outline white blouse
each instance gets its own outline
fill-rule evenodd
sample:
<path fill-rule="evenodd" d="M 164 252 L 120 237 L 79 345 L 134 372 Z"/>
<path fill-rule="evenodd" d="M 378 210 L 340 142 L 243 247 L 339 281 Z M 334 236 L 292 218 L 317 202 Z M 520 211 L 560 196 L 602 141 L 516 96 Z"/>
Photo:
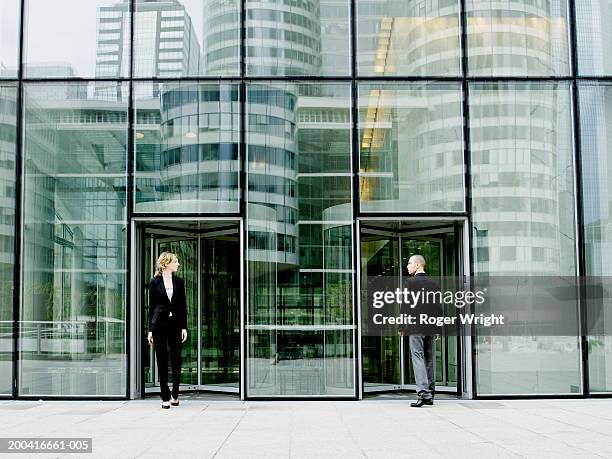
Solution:
<path fill-rule="evenodd" d="M 170 301 L 172 300 L 173 292 L 173 287 L 166 287 L 165 289 L 168 297 Z M 172 312 L 170 312 L 169 315 L 169 317 L 172 317 Z"/>

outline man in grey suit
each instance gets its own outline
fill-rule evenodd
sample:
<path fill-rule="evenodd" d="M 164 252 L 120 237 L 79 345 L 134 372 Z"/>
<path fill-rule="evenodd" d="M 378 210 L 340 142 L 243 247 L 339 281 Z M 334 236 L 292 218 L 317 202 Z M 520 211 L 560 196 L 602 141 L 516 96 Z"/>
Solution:
<path fill-rule="evenodd" d="M 409 343 L 414 372 L 418 398 L 416 402 L 411 403 L 411 407 L 421 407 L 425 405 L 433 405 L 433 401 L 435 392 L 435 364 L 436 352 L 435 336 L 428 336 L 421 334 L 411 334 L 409 337 Z M 425 274 L 426 259 L 421 255 L 418 254 L 410 256 L 407 267 L 409 275 L 413 276 L 410 280 L 411 288 L 416 290 L 423 289 L 426 291 L 435 291 L 439 290 L 439 285 Z M 425 306 L 421 304 L 421 309 Z"/>

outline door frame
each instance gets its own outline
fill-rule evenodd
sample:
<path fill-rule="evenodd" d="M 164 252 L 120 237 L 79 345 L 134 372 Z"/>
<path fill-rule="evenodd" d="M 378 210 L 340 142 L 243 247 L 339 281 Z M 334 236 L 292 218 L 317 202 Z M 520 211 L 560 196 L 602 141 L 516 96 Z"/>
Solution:
<path fill-rule="evenodd" d="M 433 217 L 428 216 L 402 217 L 387 216 L 376 217 L 356 217 L 356 232 L 357 240 L 356 247 L 357 253 L 356 280 L 358 287 L 357 292 L 361 291 L 362 274 L 361 269 L 361 227 L 363 223 L 372 221 L 415 222 L 426 222 L 446 224 L 458 224 L 460 231 L 460 236 L 456 242 L 460 245 L 457 249 L 461 259 L 459 260 L 461 271 L 460 275 L 466 280 L 470 277 L 469 221 L 467 216 Z M 458 364 L 457 393 L 464 398 L 473 398 L 472 385 L 472 367 L 473 363 L 472 348 L 472 341 L 470 336 L 460 336 L 458 340 L 458 352 L 460 356 Z M 357 342 L 358 350 L 358 400 L 364 399 L 363 363 L 362 352 L 362 330 L 360 325 Z M 402 373 L 400 385 L 373 386 L 366 392 L 374 392 L 392 390 L 414 389 L 414 385 L 403 384 L 404 375 Z M 357 316 L 361 322 L 362 312 L 362 306 L 361 295 L 356 295 L 357 307 Z M 415 229 L 412 235 L 423 234 L 432 234 L 432 230 L 423 230 Z M 400 354 L 402 369 L 404 358 L 404 345 L 400 340 Z"/>
<path fill-rule="evenodd" d="M 242 217 L 167 217 L 157 216 L 155 217 L 132 217 L 130 221 L 131 237 L 131 246 L 129 263 L 131 288 L 129 309 L 130 313 L 130 320 L 127 332 L 131 336 L 129 352 L 130 356 L 129 361 L 129 399 L 140 399 L 145 392 L 144 383 L 142 379 L 142 363 L 141 359 L 142 345 L 142 307 L 138 306 L 142 304 L 141 289 L 139 284 L 141 280 L 139 269 L 142 258 L 143 241 L 141 232 L 137 230 L 137 225 L 144 223 L 199 222 L 230 222 L 238 224 L 240 261 L 239 285 L 240 291 L 239 297 L 240 359 L 239 372 L 240 370 L 238 393 L 240 400 L 244 400 L 245 377 L 244 332 L 244 314 L 245 310 L 244 299 L 245 278 L 244 267 L 244 221 Z M 215 388 L 208 386 L 185 385 L 183 390 L 215 390 Z M 169 234 L 168 238 L 181 238 L 178 234 L 174 236 Z M 231 392 L 219 387 L 218 391 Z M 198 329 L 202 326 L 198 321 Z M 202 363 L 198 361 L 198 366 Z"/>

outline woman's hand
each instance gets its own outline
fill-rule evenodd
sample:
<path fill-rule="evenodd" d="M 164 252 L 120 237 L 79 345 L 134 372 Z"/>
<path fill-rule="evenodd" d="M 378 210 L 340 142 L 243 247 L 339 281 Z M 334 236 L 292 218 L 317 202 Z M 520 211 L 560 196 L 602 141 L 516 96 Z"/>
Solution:
<path fill-rule="evenodd" d="M 184 343 L 187 339 L 187 331 L 186 329 L 182 329 L 181 332 L 181 342 Z"/>
<path fill-rule="evenodd" d="M 151 331 L 148 332 L 148 337 L 147 337 L 149 345 L 153 345 L 153 335 Z"/>

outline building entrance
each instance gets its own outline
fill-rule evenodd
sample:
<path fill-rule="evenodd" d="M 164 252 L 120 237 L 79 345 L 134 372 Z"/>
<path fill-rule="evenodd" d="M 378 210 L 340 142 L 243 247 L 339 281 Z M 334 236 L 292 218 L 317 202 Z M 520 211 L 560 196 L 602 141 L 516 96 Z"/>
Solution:
<path fill-rule="evenodd" d="M 141 316 L 142 330 L 142 380 L 145 394 L 159 392 L 159 375 L 153 349 L 147 342 L 148 284 L 154 273 L 156 261 L 160 253 L 169 251 L 178 254 L 180 265 L 177 275 L 184 280 L 186 290 L 188 321 L 188 339 L 182 349 L 182 373 L 181 380 L 182 390 L 206 390 L 239 393 L 240 377 L 240 267 L 241 254 L 239 221 L 211 221 L 175 222 L 146 222 L 137 227 L 142 249 L 141 266 L 142 277 L 140 281 L 142 302 Z"/>
<path fill-rule="evenodd" d="M 427 262 L 426 271 L 430 276 L 460 276 L 462 271 L 461 242 L 462 226 L 457 222 L 432 222 L 362 221 L 360 225 L 360 241 L 362 300 L 362 306 L 367 303 L 367 276 L 397 276 L 400 286 L 403 277 L 408 275 L 407 268 L 408 261 L 411 255 L 420 254 L 424 256 Z M 408 337 L 392 336 L 378 337 L 362 336 L 363 392 L 373 392 L 408 389 L 415 389 L 415 384 Z M 460 341 L 458 336 L 440 337 L 436 344 L 436 390 L 441 392 L 460 393 Z"/>

